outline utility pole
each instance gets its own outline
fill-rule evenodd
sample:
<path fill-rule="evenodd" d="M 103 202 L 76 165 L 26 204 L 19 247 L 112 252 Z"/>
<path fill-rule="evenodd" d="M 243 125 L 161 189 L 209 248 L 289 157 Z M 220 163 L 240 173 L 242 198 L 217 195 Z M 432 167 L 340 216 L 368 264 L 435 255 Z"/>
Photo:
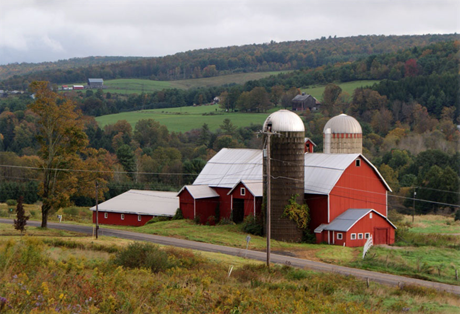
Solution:
<path fill-rule="evenodd" d="M 412 219 L 412 223 L 414 223 L 415 211 L 415 201 L 416 193 L 415 189 L 416 189 L 414 186 L 413 199 L 413 212 Z"/>
<path fill-rule="evenodd" d="M 95 183 L 96 189 L 96 227 L 95 236 L 97 240 L 98 238 L 98 231 L 99 227 L 98 220 L 98 182 L 97 179 Z"/>

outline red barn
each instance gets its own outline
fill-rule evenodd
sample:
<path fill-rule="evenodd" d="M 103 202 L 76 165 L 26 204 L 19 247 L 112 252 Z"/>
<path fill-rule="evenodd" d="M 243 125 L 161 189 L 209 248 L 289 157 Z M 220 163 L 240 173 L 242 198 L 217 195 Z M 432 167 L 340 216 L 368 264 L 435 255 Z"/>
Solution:
<path fill-rule="evenodd" d="M 236 223 L 242 222 L 246 216 L 252 216 L 257 217 L 261 212 L 261 208 L 263 196 L 262 182 L 258 181 L 254 181 L 242 180 L 235 185 L 228 193 L 231 197 L 231 207 L 233 210 L 233 221 Z"/>
<path fill-rule="evenodd" d="M 121 194 L 98 205 L 98 224 L 135 226 L 143 226 L 154 217 L 160 216 L 173 217 L 176 211 L 179 207 L 179 199 L 176 192 L 150 191 L 136 190 L 130 190 Z M 93 212 L 93 223 L 96 223 L 96 206 L 89 209 Z"/>
<path fill-rule="evenodd" d="M 189 185 L 182 188 L 177 195 L 180 199 L 180 206 L 184 219 L 199 219 L 201 224 L 210 223 L 214 223 L 217 215 L 217 209 L 219 205 L 219 195 L 211 187 L 204 185 Z"/>

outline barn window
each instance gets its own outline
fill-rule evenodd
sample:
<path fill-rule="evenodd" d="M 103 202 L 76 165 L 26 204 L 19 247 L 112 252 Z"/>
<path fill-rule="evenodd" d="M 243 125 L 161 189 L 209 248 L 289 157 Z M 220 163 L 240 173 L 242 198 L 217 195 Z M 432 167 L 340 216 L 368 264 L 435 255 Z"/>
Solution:
<path fill-rule="evenodd" d="M 356 240 L 356 233 L 352 233 L 351 236 L 351 240 Z"/>
<path fill-rule="evenodd" d="M 124 220 L 125 217 L 124 214 L 121 214 L 121 220 Z"/>
<path fill-rule="evenodd" d="M 240 191 L 240 194 L 243 196 L 245 196 L 246 192 L 245 188 L 242 187 Z"/>
<path fill-rule="evenodd" d="M 372 211 L 369 215 L 369 218 L 372 219 Z"/>
<path fill-rule="evenodd" d="M 356 167 L 360 167 L 361 161 L 360 159 L 356 159 L 355 161 L 355 165 Z"/>
<path fill-rule="evenodd" d="M 365 239 L 369 239 L 370 237 L 370 233 L 365 233 Z"/>
<path fill-rule="evenodd" d="M 106 211 L 104 214 L 104 218 L 107 219 L 108 218 L 108 214 Z"/>
<path fill-rule="evenodd" d="M 358 235 L 358 239 L 363 239 L 363 233 L 359 233 Z"/>
<path fill-rule="evenodd" d="M 343 238 L 343 234 L 341 233 L 337 233 L 337 240 L 342 240 Z"/>
<path fill-rule="evenodd" d="M 141 221 L 142 220 L 142 216 L 140 215 L 138 215 L 138 221 Z"/>

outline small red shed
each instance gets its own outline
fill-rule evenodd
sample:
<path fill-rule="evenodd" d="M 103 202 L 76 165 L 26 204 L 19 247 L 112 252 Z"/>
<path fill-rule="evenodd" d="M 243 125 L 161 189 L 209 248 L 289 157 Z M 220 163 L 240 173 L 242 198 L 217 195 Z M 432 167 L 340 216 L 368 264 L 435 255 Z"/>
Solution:
<path fill-rule="evenodd" d="M 261 212 L 261 208 L 263 196 L 263 183 L 259 181 L 241 180 L 228 193 L 231 197 L 231 205 L 233 216 L 233 221 L 236 223 L 242 222 L 244 218 L 251 215 L 257 217 Z"/>
<path fill-rule="evenodd" d="M 372 209 L 349 209 L 336 218 L 329 224 L 322 224 L 314 230 L 317 243 L 324 243 L 340 245 L 351 247 L 359 247 L 363 246 L 369 237 L 372 236 L 374 244 L 393 244 L 395 240 L 395 231 L 396 227 L 383 215 Z"/>
<path fill-rule="evenodd" d="M 304 152 L 307 153 L 313 153 L 314 151 L 314 147 L 316 147 L 316 145 L 311 139 L 306 137 L 304 141 L 305 149 L 304 147 Z"/>
<path fill-rule="evenodd" d="M 97 205 L 98 207 L 98 224 L 135 226 L 143 226 L 154 217 L 160 216 L 173 217 L 176 211 L 179 207 L 179 199 L 174 192 L 157 191 L 135 190 L 130 190 Z M 96 206 L 89 209 L 93 212 L 93 223 L 96 223 Z"/>
<path fill-rule="evenodd" d="M 182 188 L 177 195 L 179 198 L 180 207 L 184 218 L 189 219 L 195 219 L 199 216 L 200 223 L 204 224 L 208 222 L 213 223 L 215 222 L 216 214 L 216 210 L 219 205 L 219 194 L 207 185 L 187 185 Z M 211 217 L 215 219 L 212 221 Z"/>

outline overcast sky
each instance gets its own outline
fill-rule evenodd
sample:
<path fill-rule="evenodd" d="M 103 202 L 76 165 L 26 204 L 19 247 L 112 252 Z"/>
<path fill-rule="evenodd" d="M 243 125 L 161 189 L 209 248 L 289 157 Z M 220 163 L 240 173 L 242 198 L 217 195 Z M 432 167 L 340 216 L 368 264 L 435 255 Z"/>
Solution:
<path fill-rule="evenodd" d="M 0 63 L 53 61 L 76 57 L 99 56 L 161 56 L 189 50 L 276 41 L 309 40 L 331 35 L 341 37 L 373 34 L 396 35 L 460 33 L 460 0 L 454 0 L 261 0 L 88 0 L 0 0 Z"/>

